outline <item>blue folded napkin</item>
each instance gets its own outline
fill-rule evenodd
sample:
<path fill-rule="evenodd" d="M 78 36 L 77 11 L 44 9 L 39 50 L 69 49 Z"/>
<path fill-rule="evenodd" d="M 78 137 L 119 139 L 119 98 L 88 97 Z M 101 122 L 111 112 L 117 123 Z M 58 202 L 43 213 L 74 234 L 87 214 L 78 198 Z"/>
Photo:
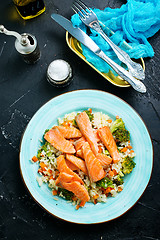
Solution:
<path fill-rule="evenodd" d="M 110 35 L 110 39 L 117 45 L 129 54 L 131 58 L 137 59 L 143 57 L 153 57 L 154 53 L 153 49 L 147 39 L 155 34 L 160 28 L 160 0 L 128 0 L 126 4 L 122 5 L 121 8 L 117 9 L 106 8 L 103 10 L 96 9 L 92 9 L 96 14 L 98 18 L 101 23 L 102 28 L 107 35 Z M 105 53 L 106 55 L 115 61 L 115 62 L 124 67 L 106 41 L 94 30 L 90 29 L 91 33 L 90 36 L 98 45 Z M 83 54 L 89 62 L 95 66 L 99 71 L 106 73 L 108 72 L 110 68 L 107 63 L 106 63 L 89 50 L 89 49 L 82 45 Z M 86 32 L 87 30 L 86 26 L 80 21 L 78 14 L 74 14 L 71 19 L 74 26 L 80 28 Z M 126 48 L 125 41 L 129 44 L 131 48 Z M 115 32 L 113 35 L 111 31 Z"/>

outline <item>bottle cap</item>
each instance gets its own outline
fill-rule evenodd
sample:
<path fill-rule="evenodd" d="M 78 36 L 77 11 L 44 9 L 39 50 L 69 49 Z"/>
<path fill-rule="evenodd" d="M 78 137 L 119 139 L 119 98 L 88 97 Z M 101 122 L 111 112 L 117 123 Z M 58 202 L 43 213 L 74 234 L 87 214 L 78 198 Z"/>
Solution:
<path fill-rule="evenodd" d="M 56 87 L 63 87 L 69 84 L 72 80 L 72 71 L 71 67 L 68 62 L 65 61 L 60 59 L 57 59 L 50 63 L 47 70 L 47 79 L 50 84 Z"/>

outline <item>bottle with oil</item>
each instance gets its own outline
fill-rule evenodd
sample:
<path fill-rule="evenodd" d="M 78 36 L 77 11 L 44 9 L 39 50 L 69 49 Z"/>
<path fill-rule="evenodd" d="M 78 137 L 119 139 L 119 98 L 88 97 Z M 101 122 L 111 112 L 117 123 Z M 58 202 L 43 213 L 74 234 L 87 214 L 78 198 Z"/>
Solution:
<path fill-rule="evenodd" d="M 26 20 L 29 19 L 33 18 L 41 14 L 45 11 L 45 5 L 43 1 L 44 0 L 13 0 L 14 3 L 19 14 L 22 18 Z"/>

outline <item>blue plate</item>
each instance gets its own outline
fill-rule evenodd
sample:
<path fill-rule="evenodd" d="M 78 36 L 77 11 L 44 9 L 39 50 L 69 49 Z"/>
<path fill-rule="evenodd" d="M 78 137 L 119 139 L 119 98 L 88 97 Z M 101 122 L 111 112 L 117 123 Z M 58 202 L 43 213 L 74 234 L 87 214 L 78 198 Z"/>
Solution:
<path fill-rule="evenodd" d="M 53 215 L 61 219 L 71 222 L 85 224 L 89 224 L 106 222 L 116 218 L 122 215 L 134 205 L 142 195 L 146 188 L 151 176 L 153 161 L 153 151 L 151 139 L 147 129 L 142 119 L 131 106 L 119 98 L 111 94 L 102 91 L 92 90 L 79 90 L 60 95 L 52 99 L 40 108 L 33 117 L 29 123 L 24 133 L 21 144 L 20 151 L 20 168 L 23 180 L 33 198 L 46 210 Z M 78 210 L 69 202 L 59 197 L 54 197 L 46 184 L 43 184 L 40 188 L 36 179 L 37 176 L 38 164 L 30 162 L 30 159 L 37 154 L 37 151 L 41 144 L 39 139 L 42 139 L 43 134 L 46 129 L 51 128 L 55 123 L 57 126 L 57 119 L 63 117 L 66 113 L 82 111 L 89 108 L 107 114 L 114 119 L 117 114 L 124 120 L 126 127 L 130 132 L 131 136 L 131 143 L 136 154 L 135 160 L 136 166 L 131 174 L 125 177 L 124 186 L 124 190 L 115 197 L 109 197 L 107 203 L 98 203 L 95 205 L 92 203 L 86 203 L 85 207 Z"/>

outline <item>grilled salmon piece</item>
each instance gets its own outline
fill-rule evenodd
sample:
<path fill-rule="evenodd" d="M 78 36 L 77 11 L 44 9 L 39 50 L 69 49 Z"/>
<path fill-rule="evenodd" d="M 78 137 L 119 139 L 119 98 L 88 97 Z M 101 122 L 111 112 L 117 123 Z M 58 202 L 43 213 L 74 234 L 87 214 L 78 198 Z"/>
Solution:
<path fill-rule="evenodd" d="M 45 134 L 44 138 L 52 145 L 57 149 L 65 153 L 75 154 L 73 153 L 75 153 L 75 149 L 72 143 L 68 140 L 66 140 L 62 134 L 58 129 L 58 128 L 55 127 L 51 129 Z"/>
<path fill-rule="evenodd" d="M 75 165 L 87 175 L 88 173 L 86 166 L 85 161 L 73 155 L 67 154 L 66 155 L 66 159 L 71 162 L 71 163 Z"/>
<path fill-rule="evenodd" d="M 83 186 L 85 185 L 80 184 L 78 181 L 74 181 L 69 183 L 65 182 L 62 183 L 64 188 L 68 190 L 69 191 L 73 192 L 77 198 L 79 198 L 83 203 L 83 207 L 84 205 L 84 204 L 90 200 L 90 199 L 87 189 Z"/>
<path fill-rule="evenodd" d="M 76 151 L 80 150 L 81 149 L 83 145 L 86 141 L 84 137 L 82 137 L 80 138 L 74 142 L 74 144 Z"/>
<path fill-rule="evenodd" d="M 88 142 L 92 150 L 95 155 L 98 153 L 98 148 L 97 141 L 95 137 L 95 134 L 93 132 L 92 126 L 88 116 L 86 113 L 87 112 L 81 112 L 80 114 L 76 116 L 76 121 L 79 128 L 82 134 Z"/>
<path fill-rule="evenodd" d="M 69 174 L 65 172 L 60 172 L 59 176 L 58 177 L 55 182 L 56 185 L 60 187 L 63 187 L 63 182 L 71 182 L 73 180 L 74 176 Z"/>
<path fill-rule="evenodd" d="M 82 148 L 76 151 L 76 156 L 82 158 L 80 159 L 84 159 Z"/>
<path fill-rule="evenodd" d="M 60 172 L 60 173 L 57 179 L 56 180 L 56 185 L 57 185 L 68 190 L 69 191 L 73 192 L 77 198 L 78 198 L 82 201 L 83 205 L 83 207 L 85 203 L 90 200 L 90 198 L 87 189 L 81 184 L 84 184 L 81 178 L 69 168 L 66 164 L 65 160 L 64 155 L 60 155 L 57 159 L 57 167 Z"/>
<path fill-rule="evenodd" d="M 96 157 L 104 168 L 107 167 L 108 167 L 109 163 L 110 165 L 112 161 L 112 158 L 104 154 L 100 153 L 99 152 L 96 156 Z"/>
<path fill-rule="evenodd" d="M 101 140 L 109 152 L 112 158 L 114 163 L 117 163 L 121 158 L 117 148 L 117 146 L 114 139 L 109 127 L 107 126 L 105 126 L 103 127 L 99 129 L 98 128 L 98 133 Z"/>
<path fill-rule="evenodd" d="M 60 155 L 57 159 L 57 167 L 59 171 L 60 172 L 64 172 L 75 177 L 71 180 L 76 181 L 77 181 L 81 183 L 81 184 L 85 184 L 84 183 L 80 177 L 68 167 L 65 160 L 64 155 Z"/>
<path fill-rule="evenodd" d="M 100 180 L 105 177 L 105 171 L 104 171 L 102 166 L 97 158 L 96 158 L 91 149 L 88 142 L 85 142 L 82 148 L 83 149 L 83 153 L 84 157 L 88 172 L 91 182 L 95 182 Z"/>
<path fill-rule="evenodd" d="M 97 142 L 100 142 L 100 139 L 98 133 L 98 129 L 93 129 L 93 131 L 95 138 Z"/>
<path fill-rule="evenodd" d="M 76 171 L 77 170 L 78 172 L 79 169 L 76 165 L 69 161 L 70 160 L 65 159 L 67 165 L 72 171 Z"/>
<path fill-rule="evenodd" d="M 58 127 L 58 129 L 62 134 L 64 137 L 64 138 L 68 139 L 73 138 L 78 138 L 82 137 L 82 135 L 80 131 L 76 128 L 75 127 L 63 126 L 56 126 L 57 129 Z"/>

